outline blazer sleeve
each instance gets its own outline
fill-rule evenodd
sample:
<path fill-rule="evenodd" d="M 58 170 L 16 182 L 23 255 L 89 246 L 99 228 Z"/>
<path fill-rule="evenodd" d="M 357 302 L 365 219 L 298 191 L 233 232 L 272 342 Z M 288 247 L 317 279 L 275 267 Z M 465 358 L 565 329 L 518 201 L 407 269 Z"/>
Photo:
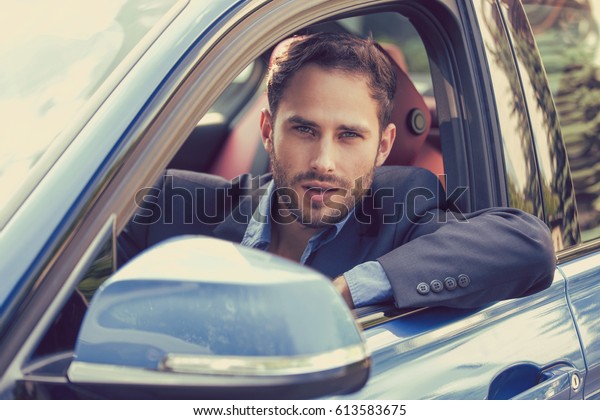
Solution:
<path fill-rule="evenodd" d="M 432 306 L 442 306 L 460 308 L 474 308 L 496 301 L 529 295 L 549 287 L 554 275 L 556 260 L 549 229 L 541 220 L 523 211 L 512 208 L 491 208 L 467 214 L 455 213 L 445 210 L 447 202 L 435 192 L 441 191 L 437 178 L 427 171 L 417 171 L 405 188 L 418 185 L 421 191 L 429 191 L 426 199 L 405 200 L 406 211 L 400 216 L 407 220 L 396 223 L 395 249 L 377 259 L 391 282 L 397 308 L 406 308 Z"/>

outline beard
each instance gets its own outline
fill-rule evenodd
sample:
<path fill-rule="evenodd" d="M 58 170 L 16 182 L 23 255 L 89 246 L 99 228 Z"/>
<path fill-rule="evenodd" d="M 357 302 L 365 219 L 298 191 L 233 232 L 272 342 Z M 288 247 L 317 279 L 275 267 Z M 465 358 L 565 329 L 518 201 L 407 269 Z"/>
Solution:
<path fill-rule="evenodd" d="M 336 224 L 343 220 L 356 205 L 361 202 L 372 183 L 374 175 L 375 163 L 367 173 L 354 180 L 345 179 L 332 175 L 320 174 L 312 170 L 296 174 L 290 174 L 272 151 L 270 155 L 274 183 L 281 216 L 282 207 L 293 216 L 291 220 L 287 217 L 274 217 L 275 220 L 284 220 L 292 222 L 296 221 L 307 227 L 314 228 L 322 228 Z M 311 188 L 299 194 L 295 188 L 302 190 L 301 183 L 311 182 L 315 181 L 329 184 L 336 187 L 325 191 L 323 201 L 312 200 Z"/>

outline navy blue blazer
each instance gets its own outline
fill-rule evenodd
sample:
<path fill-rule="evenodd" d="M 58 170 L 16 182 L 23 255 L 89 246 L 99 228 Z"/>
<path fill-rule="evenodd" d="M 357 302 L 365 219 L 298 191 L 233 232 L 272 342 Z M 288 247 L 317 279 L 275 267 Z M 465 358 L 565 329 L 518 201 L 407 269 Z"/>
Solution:
<path fill-rule="evenodd" d="M 419 168 L 386 166 L 376 170 L 372 187 L 335 239 L 321 247 L 309 257 L 306 264 L 332 278 L 366 261 L 378 261 L 386 272 L 393 290 L 396 306 L 402 308 L 441 306 L 464 308 L 478 307 L 495 301 L 528 295 L 547 288 L 552 283 L 555 267 L 555 256 L 549 230 L 543 222 L 528 213 L 512 208 L 495 208 L 464 214 L 449 211 L 445 196 L 437 178 L 430 172 Z M 135 197 L 140 207 L 118 240 L 118 256 L 120 265 L 143 249 L 173 236 L 192 234 L 211 236 L 237 242 L 242 241 L 249 220 L 258 204 L 260 195 L 266 192 L 265 184 L 271 180 L 270 175 L 253 178 L 246 174 L 231 181 L 211 175 L 169 169 L 155 187 L 143 190 Z"/>

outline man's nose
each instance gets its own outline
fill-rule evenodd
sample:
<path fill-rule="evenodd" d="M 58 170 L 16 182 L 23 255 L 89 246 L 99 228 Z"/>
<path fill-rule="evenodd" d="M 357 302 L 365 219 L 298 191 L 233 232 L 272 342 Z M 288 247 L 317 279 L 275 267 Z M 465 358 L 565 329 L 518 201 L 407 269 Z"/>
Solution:
<path fill-rule="evenodd" d="M 330 139 L 322 138 L 315 146 L 312 157 L 311 162 L 311 168 L 317 172 L 324 173 L 330 173 L 334 171 L 335 167 L 335 158 L 334 154 L 335 152 L 334 141 Z"/>

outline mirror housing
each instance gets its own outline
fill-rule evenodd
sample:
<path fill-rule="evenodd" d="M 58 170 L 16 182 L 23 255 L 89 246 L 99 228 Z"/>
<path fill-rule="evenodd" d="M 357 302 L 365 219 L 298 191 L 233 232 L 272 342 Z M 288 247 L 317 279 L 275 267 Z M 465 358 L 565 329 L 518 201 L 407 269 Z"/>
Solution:
<path fill-rule="evenodd" d="M 364 340 L 350 311 L 329 280 L 316 271 L 270 254 L 221 240 L 205 237 L 181 237 L 157 244 L 132 260 L 105 282 L 97 291 L 86 314 L 76 343 L 74 359 L 68 370 L 68 380 L 87 397 L 129 398 L 242 399 L 298 399 L 353 392 L 361 388 L 369 378 L 370 360 Z"/>

